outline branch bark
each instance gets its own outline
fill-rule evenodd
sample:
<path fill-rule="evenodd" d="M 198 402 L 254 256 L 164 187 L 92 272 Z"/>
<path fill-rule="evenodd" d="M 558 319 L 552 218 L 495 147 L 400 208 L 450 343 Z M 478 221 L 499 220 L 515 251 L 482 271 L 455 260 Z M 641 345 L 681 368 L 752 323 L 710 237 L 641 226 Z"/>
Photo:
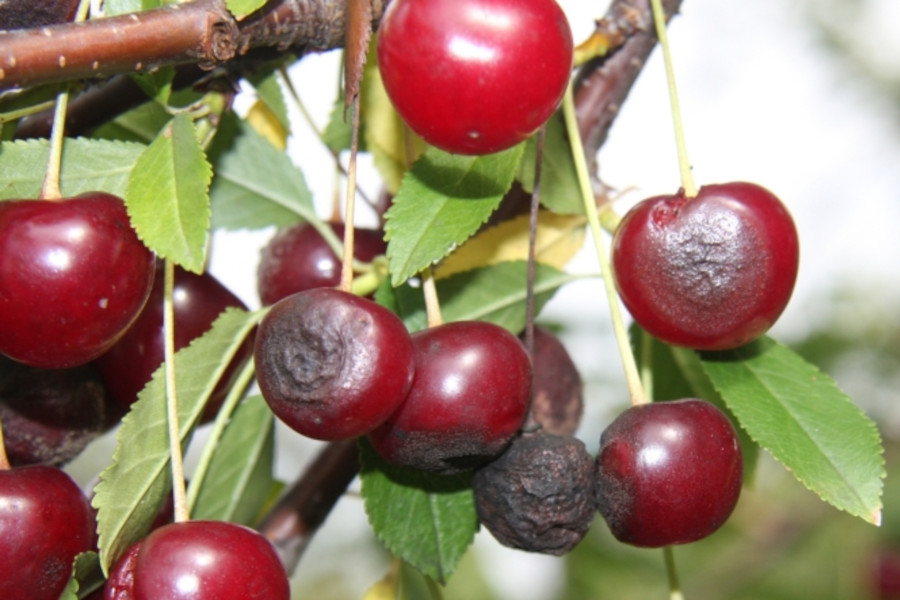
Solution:
<path fill-rule="evenodd" d="M 78 23 L 67 23 L 20 31 L 0 32 L 0 91 L 54 82 L 107 77 L 118 74 L 151 71 L 164 66 L 194 64 L 208 70 L 252 51 L 264 48 L 301 55 L 343 46 L 347 22 L 345 0 L 271 0 L 262 8 L 239 23 L 225 8 L 224 0 L 193 0 L 159 9 Z M 387 0 L 372 0 L 373 22 L 379 20 Z"/>

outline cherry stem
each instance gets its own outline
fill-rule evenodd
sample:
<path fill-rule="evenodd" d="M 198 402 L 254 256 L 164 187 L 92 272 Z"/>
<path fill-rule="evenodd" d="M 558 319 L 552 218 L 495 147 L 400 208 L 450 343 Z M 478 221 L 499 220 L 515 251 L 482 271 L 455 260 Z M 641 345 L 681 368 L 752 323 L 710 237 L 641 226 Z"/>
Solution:
<path fill-rule="evenodd" d="M 5 450 L 5 444 L 4 440 L 3 431 L 2 421 L 0 421 L 0 470 L 8 470 L 12 468 Z"/>
<path fill-rule="evenodd" d="M 443 324 L 443 320 L 435 280 L 431 267 L 427 267 L 421 271 L 422 280 L 422 284 L 426 313 L 427 327 L 435 327 Z"/>
<path fill-rule="evenodd" d="M 231 417 L 255 374 L 255 361 L 249 360 L 239 374 L 219 410 L 196 466 L 194 470 L 187 490 L 186 503 L 188 513 L 192 512 L 217 446 Z"/>
<path fill-rule="evenodd" d="M 164 340 L 164 355 L 167 417 L 170 448 L 170 457 L 172 470 L 173 490 L 174 520 L 179 523 L 190 519 L 186 499 L 186 493 L 183 460 L 178 419 L 178 409 L 174 357 L 175 353 L 174 342 L 174 306 L 173 302 L 174 274 L 175 264 L 166 258 L 164 264 L 164 287 L 163 310 Z"/>
<path fill-rule="evenodd" d="M 629 390 L 631 405 L 646 404 L 648 400 L 644 392 L 641 378 L 630 342 L 626 326 L 622 315 L 606 249 L 603 242 L 603 233 L 588 170 L 585 154 L 579 131 L 574 105 L 572 85 L 570 84 L 563 99 L 562 108 L 566 129 L 568 134 L 585 211 L 592 236 L 610 311 L 613 329 L 623 364 L 627 385 Z"/>
<path fill-rule="evenodd" d="M 680 107 L 670 49 L 667 34 L 665 13 L 660 0 L 651 0 L 654 23 L 658 39 L 662 50 L 667 80 L 671 114 L 675 135 L 682 187 L 687 198 L 697 196 L 698 191 L 692 175 L 690 162 L 688 158 Z"/>
<path fill-rule="evenodd" d="M 345 220 L 340 290 L 347 292 L 352 292 L 353 272 L 354 239 L 355 204 L 356 192 L 357 155 L 359 142 L 360 108 L 360 97 L 358 93 L 353 99 L 352 106 L 352 127 L 350 155 L 347 173 L 347 191 L 345 203 Z"/>
<path fill-rule="evenodd" d="M 669 588 L 669 596 L 670 600 L 684 600 L 684 596 L 682 592 L 674 559 L 674 554 L 672 546 L 667 546 L 663 548 L 664 559 L 668 578 Z"/>

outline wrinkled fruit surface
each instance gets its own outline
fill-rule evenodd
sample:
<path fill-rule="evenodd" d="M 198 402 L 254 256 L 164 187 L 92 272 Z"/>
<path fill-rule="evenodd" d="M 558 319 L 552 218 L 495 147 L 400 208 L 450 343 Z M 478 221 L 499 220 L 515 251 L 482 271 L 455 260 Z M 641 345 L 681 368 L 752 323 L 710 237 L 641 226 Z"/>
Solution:
<path fill-rule="evenodd" d="M 415 353 L 415 376 L 409 394 L 398 410 L 382 425 L 369 434 L 369 439 L 377 452 L 389 463 L 437 472 L 451 473 L 474 468 L 497 456 L 521 428 L 529 407 L 531 387 L 531 362 L 519 339 L 499 326 L 486 322 L 462 321 L 444 324 L 417 332 L 412 337 Z"/>
<path fill-rule="evenodd" d="M 799 243 L 794 222 L 781 201 L 767 190 L 755 184 L 736 182 L 701 187 L 696 197 L 688 198 L 681 192 L 672 196 L 659 196 L 642 201 L 625 215 L 614 236 L 612 259 L 617 287 L 623 302 L 637 323 L 654 336 L 670 344 L 701 350 L 723 350 L 741 346 L 764 334 L 779 317 L 790 299 L 798 271 Z"/>
<path fill-rule="evenodd" d="M 395 0 L 388 7 L 379 26 L 377 46 L 378 66 L 389 97 L 404 121 L 428 143 L 452 153 L 479 155 L 500 151 L 514 146 L 536 131 L 550 116 L 561 100 L 571 73 L 573 57 L 572 35 L 565 15 L 554 0 Z"/>
<path fill-rule="evenodd" d="M 35 369 L 0 356 L 0 417 L 7 456 L 13 467 L 33 464 L 62 465 L 77 456 L 94 438 L 107 429 L 109 414 L 105 387 L 91 365 L 57 370 Z"/>
<path fill-rule="evenodd" d="M 20 362 L 42 368 L 64 368 L 85 364 L 109 348 L 136 318 L 148 298 L 154 276 L 155 258 L 138 238 L 131 226 L 123 203 L 119 198 L 105 193 L 90 193 L 61 201 L 15 200 L 0 203 L 0 321 L 0 352 Z"/>
<path fill-rule="evenodd" d="M 637 546 L 655 547 L 692 542 L 710 535 L 726 521 L 737 503 L 742 486 L 743 464 L 740 446 L 730 420 L 713 404 L 698 398 L 632 406 L 617 417 L 602 434 L 597 459 L 597 493 L 599 510 L 615 537 L 620 541 Z"/>
<path fill-rule="evenodd" d="M 288 600 L 290 596 L 288 577 L 271 543 L 261 535 L 246 527 L 232 523 L 215 521 L 185 521 L 164 526 L 154 531 L 144 540 L 126 551 L 113 568 L 104 596 L 108 600 Z"/>
<path fill-rule="evenodd" d="M 270 305 L 294 293 L 318 287 L 336 287 L 340 284 L 341 261 L 314 227 L 306 222 L 279 231 L 262 249 L 257 274 L 257 283 L 260 299 L 264 305 Z M 354 231 L 354 258 L 363 263 L 369 263 L 376 257 L 386 252 L 386 244 L 380 231 L 356 227 Z M 343 238 L 345 225 L 331 222 L 331 227 L 339 239 Z"/>
<path fill-rule="evenodd" d="M 138 394 L 150 380 L 153 373 L 164 361 L 164 336 L 163 313 L 164 291 L 164 262 L 158 261 L 155 279 L 149 299 L 135 322 L 115 344 L 94 362 L 103 379 L 112 399 L 126 409 L 137 400 Z M 227 308 L 248 309 L 241 300 L 210 274 L 195 274 L 176 266 L 174 275 L 173 300 L 175 351 L 179 350 L 209 330 L 218 316 Z M 210 396 L 202 417 L 203 422 L 213 419 L 239 372 L 252 355 L 253 340 L 249 338 L 238 350 Z"/>
<path fill-rule="evenodd" d="M 73 560 L 77 554 L 91 550 L 94 537 L 94 519 L 92 510 L 81 489 L 66 473 L 56 467 L 44 466 L 29 466 L 0 471 L 0 557 L 0 598 L 7 600 L 57 600 L 70 578 Z"/>
<path fill-rule="evenodd" d="M 403 322 L 391 311 L 369 300 L 331 288 L 316 288 L 289 296 L 276 303 L 261 321 L 257 335 L 254 353 L 258 383 L 263 396 L 275 415 L 291 428 L 304 435 L 321 440 L 337 440 L 360 436 L 381 424 L 402 402 L 412 384 L 414 367 L 412 342 Z"/>
<path fill-rule="evenodd" d="M 581 441 L 571 437 L 538 432 L 517 437 L 498 458 L 475 471 L 472 481 L 476 510 L 480 521 L 500 543 L 512 548 L 561 556 L 572 550 L 586 534 L 596 514 L 595 479 L 596 473 L 593 459 Z"/>

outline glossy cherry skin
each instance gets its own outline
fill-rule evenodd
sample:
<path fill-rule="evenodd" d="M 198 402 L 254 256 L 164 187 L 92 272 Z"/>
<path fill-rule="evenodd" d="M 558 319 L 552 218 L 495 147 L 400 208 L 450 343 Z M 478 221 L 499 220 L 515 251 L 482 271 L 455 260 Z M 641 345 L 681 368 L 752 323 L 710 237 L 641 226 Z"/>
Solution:
<path fill-rule="evenodd" d="M 79 486 L 62 470 L 49 466 L 28 466 L 0 471 L 0 557 L 0 598 L 7 600 L 57 600 L 70 578 L 73 560 L 77 554 L 92 550 L 94 522 L 92 509 Z"/>
<path fill-rule="evenodd" d="M 369 439 L 375 449 L 384 459 L 392 464 L 445 473 L 459 472 L 479 466 L 501 453 L 522 426 L 530 404 L 532 373 L 530 358 L 518 338 L 499 326 L 487 322 L 462 321 L 448 323 L 417 332 L 412 337 L 415 350 L 415 376 L 409 394 L 401 406 L 384 424 L 369 434 Z"/>
<path fill-rule="evenodd" d="M 479 155 L 497 152 L 514 146 L 532 134 L 550 117 L 562 98 L 572 69 L 573 53 L 572 35 L 567 19 L 555 0 L 396 0 L 388 6 L 379 27 L 377 45 L 378 66 L 386 90 L 397 111 L 409 127 L 428 143 L 451 153 Z"/>
<path fill-rule="evenodd" d="M 131 226 L 122 200 L 106 193 L 90 193 L 61 201 L 17 200 L 0 202 L 0 352 L 18 361 L 40 368 L 65 368 L 87 363 L 110 347 L 135 319 L 147 300 L 154 277 L 154 256 L 138 238 Z"/>
<path fill-rule="evenodd" d="M 414 366 L 412 342 L 403 322 L 392 312 L 370 300 L 331 288 L 315 288 L 288 296 L 273 305 L 259 325 L 254 353 L 259 387 L 263 396 L 275 415 L 295 431 L 314 439 L 337 440 L 360 436 L 382 423 L 404 399 L 412 382 Z"/>
<path fill-rule="evenodd" d="M 126 551 L 113 568 L 104 596 L 108 600 L 288 600 L 290 596 L 288 576 L 271 543 L 260 534 L 246 527 L 234 523 L 215 521 L 185 521 L 164 526 L 154 531 L 144 540 Z"/>
<path fill-rule="evenodd" d="M 695 541 L 712 534 L 729 518 L 740 496 L 743 473 L 742 455 L 735 431 L 729 419 L 714 404 L 698 399 L 685 399 L 632 406 L 619 415 L 602 434 L 597 459 L 598 473 L 597 494 L 600 512 L 618 541 L 641 547 L 658 547 Z"/>
<path fill-rule="evenodd" d="M 615 233 L 612 256 L 616 285 L 623 302 L 637 323 L 654 336 L 670 344 L 701 350 L 724 350 L 744 345 L 766 332 L 779 317 L 790 299 L 797 276 L 799 257 L 799 240 L 793 220 L 781 201 L 766 189 L 752 183 L 735 182 L 702 187 L 696 197 L 688 198 L 681 192 L 672 196 L 658 196 L 642 201 L 626 214 Z"/>
<path fill-rule="evenodd" d="M 305 222 L 279 231 L 262 250 L 257 273 L 257 282 L 260 299 L 264 305 L 270 305 L 294 293 L 317 287 L 337 287 L 340 282 L 342 263 L 315 228 Z M 354 231 L 354 257 L 361 262 L 368 263 L 378 256 L 385 254 L 387 245 L 380 231 L 358 227 Z M 331 227 L 339 239 L 343 238 L 345 225 L 340 223 L 330 223 Z"/>
<path fill-rule="evenodd" d="M 137 319 L 124 335 L 106 352 L 93 362 L 106 384 L 112 399 L 124 408 L 129 408 L 164 359 L 164 335 L 163 314 L 164 292 L 164 262 L 158 261 L 156 276 L 149 299 Z M 247 309 L 246 305 L 234 294 L 209 273 L 196 274 L 176 266 L 174 273 L 173 299 L 175 350 L 179 350 L 209 330 L 217 317 L 227 308 Z M 238 350 L 210 397 L 202 418 L 205 422 L 214 418 L 239 371 L 252 355 L 252 338 L 248 339 Z"/>

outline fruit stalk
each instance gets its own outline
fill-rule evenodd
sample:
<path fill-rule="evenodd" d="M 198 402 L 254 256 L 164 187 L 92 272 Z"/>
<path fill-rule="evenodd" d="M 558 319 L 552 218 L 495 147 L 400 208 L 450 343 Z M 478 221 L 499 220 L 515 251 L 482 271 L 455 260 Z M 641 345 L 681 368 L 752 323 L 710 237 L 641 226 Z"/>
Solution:
<path fill-rule="evenodd" d="M 571 84 L 564 97 L 562 108 L 570 143 L 584 206 L 600 267 L 615 336 L 624 368 L 631 404 L 636 405 L 648 402 L 643 387 L 640 373 L 630 343 L 623 316 L 618 301 L 618 297 L 607 252 L 603 240 L 603 234 L 595 199 L 590 180 L 584 150 L 579 133 Z"/>
<path fill-rule="evenodd" d="M 174 356 L 174 309 L 173 305 L 174 271 L 174 264 L 166 258 L 164 269 L 164 294 L 163 307 L 165 384 L 166 390 L 166 401 L 172 475 L 173 483 L 174 517 L 176 522 L 188 521 L 189 517 L 186 498 L 186 491 L 182 451 L 180 441 L 180 430 L 178 420 L 177 397 Z"/>

